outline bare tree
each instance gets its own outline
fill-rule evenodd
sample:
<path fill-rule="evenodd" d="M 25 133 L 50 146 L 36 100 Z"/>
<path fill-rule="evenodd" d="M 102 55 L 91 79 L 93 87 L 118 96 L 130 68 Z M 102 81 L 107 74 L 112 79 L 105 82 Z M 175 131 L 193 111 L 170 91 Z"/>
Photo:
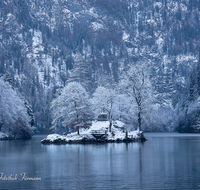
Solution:
<path fill-rule="evenodd" d="M 123 73 L 121 83 L 121 89 L 127 94 L 130 99 L 132 104 L 134 104 L 136 109 L 135 109 L 137 116 L 138 130 L 141 131 L 142 120 L 142 116 L 147 110 L 148 105 L 150 102 L 152 98 L 151 84 L 147 74 L 144 68 L 141 67 L 143 66 L 137 66 L 133 64 L 131 65 L 129 65 L 129 67 L 127 71 Z"/>
<path fill-rule="evenodd" d="M 138 117 L 138 127 L 139 131 L 141 131 L 141 127 L 142 113 L 143 108 L 142 101 L 143 97 L 142 90 L 145 83 L 145 78 L 144 73 L 142 70 L 141 77 L 142 77 L 140 83 L 136 78 L 135 73 L 133 73 L 132 77 L 129 77 L 129 80 L 132 84 L 132 88 L 133 96 L 135 99 L 136 105 L 137 103 Z"/>

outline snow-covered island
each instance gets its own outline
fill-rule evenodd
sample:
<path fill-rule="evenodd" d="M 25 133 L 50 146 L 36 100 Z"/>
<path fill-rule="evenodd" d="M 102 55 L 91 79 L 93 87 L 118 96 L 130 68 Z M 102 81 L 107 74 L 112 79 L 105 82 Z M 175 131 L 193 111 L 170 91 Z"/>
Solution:
<path fill-rule="evenodd" d="M 65 135 L 53 134 L 48 135 L 48 136 L 41 141 L 42 144 L 59 144 L 88 143 L 97 143 L 104 142 L 102 143 L 113 142 L 130 142 L 141 141 L 145 141 L 146 139 L 144 136 L 142 131 L 137 131 L 139 130 L 128 132 L 127 133 L 124 129 L 124 123 L 120 121 L 113 121 L 111 127 L 109 121 L 94 121 L 89 129 L 80 129 L 79 136 L 77 132 Z"/>
<path fill-rule="evenodd" d="M 0 140 L 11 140 L 14 139 L 10 137 L 4 133 L 0 132 Z"/>

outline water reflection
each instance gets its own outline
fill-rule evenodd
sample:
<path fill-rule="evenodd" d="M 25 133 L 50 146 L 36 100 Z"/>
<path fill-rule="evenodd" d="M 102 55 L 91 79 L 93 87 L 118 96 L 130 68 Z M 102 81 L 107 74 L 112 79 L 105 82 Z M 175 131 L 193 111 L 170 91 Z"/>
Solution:
<path fill-rule="evenodd" d="M 42 177 L 42 182 L 6 182 L 0 181 L 0 189 L 17 189 L 33 189 L 99 189 L 175 189 L 199 189 L 198 186 L 200 183 L 200 135 L 181 135 L 174 133 L 170 135 L 168 134 L 147 134 L 148 141 L 144 143 L 125 143 L 81 145 L 41 145 L 40 142 L 41 137 L 37 137 L 30 141 L 0 141 L 0 171 L 7 175 L 25 172 L 31 177 Z"/>

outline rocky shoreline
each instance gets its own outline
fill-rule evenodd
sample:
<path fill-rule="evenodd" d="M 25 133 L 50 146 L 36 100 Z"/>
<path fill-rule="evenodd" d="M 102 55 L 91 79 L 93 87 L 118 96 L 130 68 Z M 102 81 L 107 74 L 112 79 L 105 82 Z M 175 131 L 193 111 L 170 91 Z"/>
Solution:
<path fill-rule="evenodd" d="M 0 141 L 7 140 L 13 140 L 15 139 L 9 136 L 4 133 L 0 132 Z"/>
<path fill-rule="evenodd" d="M 66 141 L 65 139 L 60 139 L 60 138 L 53 141 L 51 141 L 47 139 L 43 139 L 41 142 L 41 144 L 47 145 L 51 144 L 55 144 L 59 145 L 64 144 L 88 144 L 105 143 L 122 143 L 139 142 L 143 142 L 147 140 L 145 137 L 144 138 L 138 139 L 126 139 L 120 140 L 122 139 L 110 140 L 104 140 L 94 139 L 90 139 L 74 140 L 70 140 Z"/>

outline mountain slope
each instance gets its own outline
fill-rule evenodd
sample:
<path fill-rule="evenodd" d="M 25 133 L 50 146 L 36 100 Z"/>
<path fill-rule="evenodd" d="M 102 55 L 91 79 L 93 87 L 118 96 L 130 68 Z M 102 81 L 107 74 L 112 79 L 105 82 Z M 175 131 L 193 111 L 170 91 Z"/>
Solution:
<path fill-rule="evenodd" d="M 141 62 L 148 65 L 151 79 L 154 84 L 157 102 L 160 106 L 160 117 L 166 117 L 163 113 L 167 110 L 167 114 L 166 125 L 170 125 L 170 130 L 174 127 L 172 122 L 174 110 L 187 83 L 190 71 L 196 66 L 199 45 L 200 15 L 199 7 L 200 3 L 198 0 L 162 0 L 158 1 L 148 0 L 138 0 L 134 1 L 128 0 L 58 0 L 15 0 L 11 1 L 5 0 L 0 1 L 0 73 L 9 72 L 13 79 L 15 84 L 32 105 L 40 132 L 51 126 L 51 118 L 49 108 L 49 104 L 62 87 L 66 84 L 73 66 L 76 56 L 80 51 L 87 65 L 88 75 L 90 82 L 88 85 L 91 94 L 100 83 L 114 85 L 119 79 L 119 69 L 124 68 L 128 63 L 135 62 Z M 101 81 L 102 75 L 107 78 L 105 82 Z"/>

